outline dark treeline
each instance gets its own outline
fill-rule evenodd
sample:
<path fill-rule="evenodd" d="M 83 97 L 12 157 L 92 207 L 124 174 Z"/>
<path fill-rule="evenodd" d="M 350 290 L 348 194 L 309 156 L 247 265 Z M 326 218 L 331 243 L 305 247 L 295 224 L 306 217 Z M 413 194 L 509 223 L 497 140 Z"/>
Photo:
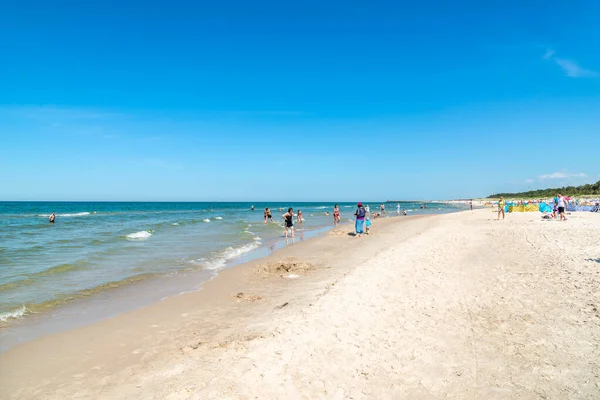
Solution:
<path fill-rule="evenodd" d="M 592 184 L 587 184 L 580 186 L 570 186 L 558 188 L 552 188 L 535 190 L 517 193 L 499 193 L 488 196 L 488 198 L 497 198 L 501 196 L 506 197 L 540 198 L 554 197 L 558 192 L 566 196 L 593 195 L 600 195 L 600 181 L 597 182 Z"/>

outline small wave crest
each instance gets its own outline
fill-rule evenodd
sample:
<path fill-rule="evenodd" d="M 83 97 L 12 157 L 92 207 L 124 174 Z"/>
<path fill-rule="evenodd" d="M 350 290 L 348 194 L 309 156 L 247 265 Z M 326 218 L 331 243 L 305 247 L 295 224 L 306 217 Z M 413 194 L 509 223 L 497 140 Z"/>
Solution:
<path fill-rule="evenodd" d="M 20 308 L 9 311 L 8 312 L 0 313 L 0 322 L 6 322 L 11 319 L 15 319 L 23 317 L 27 311 L 26 307 L 24 305 L 20 307 Z"/>
<path fill-rule="evenodd" d="M 135 240 L 143 240 L 147 239 L 152 236 L 152 231 L 141 231 L 133 233 L 126 235 L 127 240 L 128 239 Z"/>
<path fill-rule="evenodd" d="M 78 213 L 72 213 L 56 214 L 55 213 L 56 217 L 77 217 L 89 215 L 93 213 L 94 214 L 96 214 L 96 212 L 80 212 Z M 50 214 L 37 214 L 38 217 L 50 217 Z"/>
<path fill-rule="evenodd" d="M 252 243 L 237 247 L 228 247 L 223 251 L 210 258 L 203 258 L 193 261 L 194 264 L 199 264 L 207 270 L 218 270 L 224 268 L 228 262 L 232 261 L 244 254 L 258 248 L 261 243 L 259 237 L 256 237 Z"/>
<path fill-rule="evenodd" d="M 207 219 L 203 219 L 202 221 L 208 223 L 210 222 L 210 219 L 206 218 Z"/>
<path fill-rule="evenodd" d="M 222 220 L 223 218 L 219 216 L 218 216 L 213 219 L 217 220 Z"/>

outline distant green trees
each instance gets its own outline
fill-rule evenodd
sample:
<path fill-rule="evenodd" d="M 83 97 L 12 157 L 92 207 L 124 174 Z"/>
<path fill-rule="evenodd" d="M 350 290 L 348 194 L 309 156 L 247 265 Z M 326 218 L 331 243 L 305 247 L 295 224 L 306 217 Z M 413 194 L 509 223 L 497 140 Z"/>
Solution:
<path fill-rule="evenodd" d="M 510 198 L 514 197 L 527 198 L 542 198 L 553 197 L 558 193 L 568 196 L 597 195 L 600 195 L 600 181 L 592 184 L 587 184 L 580 186 L 570 186 L 558 188 L 552 188 L 535 190 L 517 193 L 499 193 L 488 196 L 488 198 L 497 198 L 501 196 Z"/>

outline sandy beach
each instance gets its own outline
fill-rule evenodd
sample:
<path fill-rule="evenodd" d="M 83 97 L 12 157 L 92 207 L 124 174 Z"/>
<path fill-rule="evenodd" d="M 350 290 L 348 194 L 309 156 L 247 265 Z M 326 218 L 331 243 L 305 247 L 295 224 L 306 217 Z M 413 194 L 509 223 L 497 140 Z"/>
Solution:
<path fill-rule="evenodd" d="M 98 323 L 26 343 L 0 355 L 0 391 L 2 399 L 348 399 L 423 399 L 427 398 L 490 399 L 593 399 L 600 398 L 600 214 L 575 212 L 566 223 L 541 220 L 540 213 L 509 213 L 504 221 L 496 221 L 496 214 L 487 208 L 444 215 L 373 220 L 373 233 L 360 239 L 349 235 L 350 226 L 342 226 L 321 237 L 287 247 L 266 258 L 224 271 L 200 291 L 180 295 Z"/>

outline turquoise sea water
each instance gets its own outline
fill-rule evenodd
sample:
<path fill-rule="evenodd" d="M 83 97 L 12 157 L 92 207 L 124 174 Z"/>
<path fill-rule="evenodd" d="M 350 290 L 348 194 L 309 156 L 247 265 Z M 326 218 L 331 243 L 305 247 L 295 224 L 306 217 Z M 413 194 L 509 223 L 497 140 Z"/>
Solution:
<path fill-rule="evenodd" d="M 250 211 L 251 203 L 173 203 L 65 202 L 0 202 L 0 328 L 16 321 L 98 295 L 109 290 L 155 279 L 161 280 L 167 277 L 191 271 L 207 272 L 202 277 L 206 280 L 221 269 L 259 254 L 264 255 L 266 249 L 273 249 L 283 236 L 283 221 L 279 207 L 285 210 L 290 206 L 303 211 L 305 222 L 299 228 L 298 236 L 332 225 L 332 216 L 326 216 L 325 211 L 332 213 L 334 203 L 255 203 L 255 211 Z M 456 210 L 456 206 L 439 203 L 428 204 L 428 210 L 422 210 L 416 203 L 403 203 L 401 208 L 410 210 L 410 214 L 447 212 Z M 356 203 L 340 203 L 342 222 L 352 220 Z M 271 209 L 275 223 L 263 224 L 263 210 L 268 205 Z M 51 211 L 56 213 L 56 221 L 53 225 L 47 221 Z M 388 215 L 395 215 L 395 204 L 388 204 Z M 166 283 L 160 287 L 166 295 L 170 293 Z M 378 204 L 372 203 L 371 210 L 378 208 Z M 172 294 L 177 293 L 179 288 L 174 288 Z"/>

